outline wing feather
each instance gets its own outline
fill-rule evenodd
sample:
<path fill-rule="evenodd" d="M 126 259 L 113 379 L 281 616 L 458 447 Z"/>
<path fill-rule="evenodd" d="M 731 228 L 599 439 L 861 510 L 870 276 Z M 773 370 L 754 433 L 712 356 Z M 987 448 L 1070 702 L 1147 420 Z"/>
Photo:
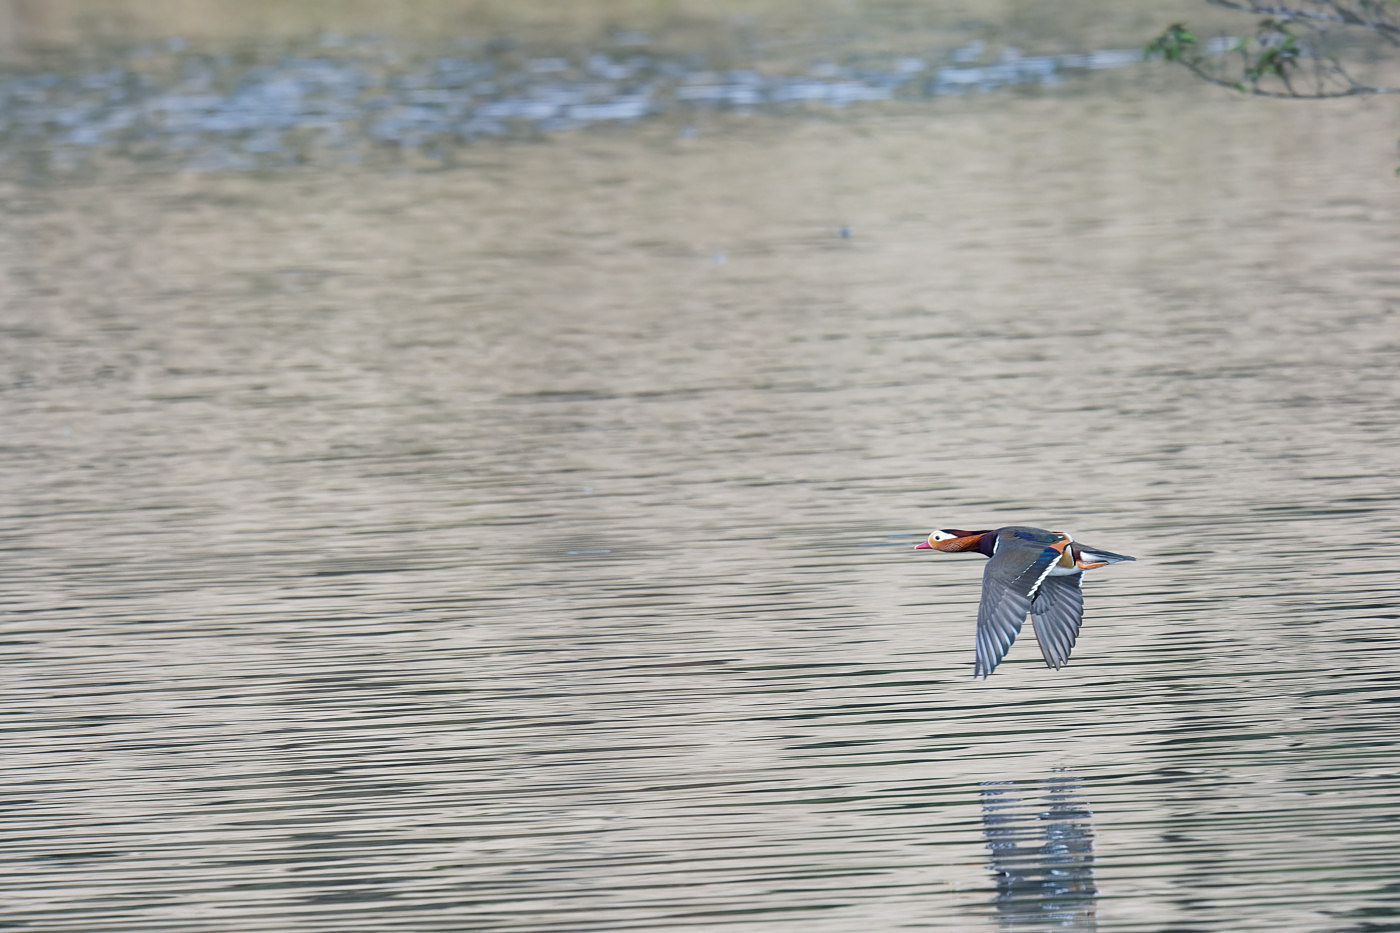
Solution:
<path fill-rule="evenodd" d="M 997 579 L 990 561 L 985 571 L 977 624 L 975 677 L 988 677 L 1004 657 L 1021 630 L 1031 606 L 1030 597 Z"/>
<path fill-rule="evenodd" d="M 1081 626 L 1083 611 L 1083 600 L 1081 587 L 1082 573 L 1054 576 L 1046 576 L 1030 604 L 1033 628 L 1043 656 L 1048 666 L 1055 669 L 1061 668 L 1067 663 Z"/>

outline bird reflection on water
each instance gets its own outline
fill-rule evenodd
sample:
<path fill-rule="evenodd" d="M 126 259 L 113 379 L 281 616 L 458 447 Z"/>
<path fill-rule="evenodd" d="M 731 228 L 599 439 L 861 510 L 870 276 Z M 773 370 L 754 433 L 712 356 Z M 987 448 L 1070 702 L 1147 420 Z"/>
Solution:
<path fill-rule="evenodd" d="M 994 901 L 1003 930 L 1050 929 L 1095 931 L 1097 890 L 1093 876 L 1093 815 L 1082 793 L 1082 779 L 1062 773 L 1036 782 L 986 782 L 982 784 L 983 830 L 991 854 L 990 867 L 996 879 L 997 893 Z"/>

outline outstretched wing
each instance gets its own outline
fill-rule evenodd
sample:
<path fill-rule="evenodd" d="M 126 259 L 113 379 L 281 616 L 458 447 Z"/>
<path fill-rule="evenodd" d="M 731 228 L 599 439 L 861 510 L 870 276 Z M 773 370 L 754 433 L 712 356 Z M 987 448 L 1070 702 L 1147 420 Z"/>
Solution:
<path fill-rule="evenodd" d="M 1055 562 L 1061 558 L 1064 536 L 1031 528 L 1009 527 L 998 530 L 995 550 L 985 569 L 977 629 L 975 677 L 987 677 L 1001 661 L 1019 633 L 1037 595 Z"/>
<path fill-rule="evenodd" d="M 989 562 L 985 570 L 977 623 L 975 677 L 987 678 L 1001 661 L 1020 632 L 1031 605 L 1030 597 L 995 578 L 992 572 L 994 566 Z"/>
<path fill-rule="evenodd" d="M 1048 666 L 1057 670 L 1067 663 L 1081 626 L 1083 612 L 1082 573 L 1045 577 L 1030 605 L 1034 631 L 1043 656 Z"/>

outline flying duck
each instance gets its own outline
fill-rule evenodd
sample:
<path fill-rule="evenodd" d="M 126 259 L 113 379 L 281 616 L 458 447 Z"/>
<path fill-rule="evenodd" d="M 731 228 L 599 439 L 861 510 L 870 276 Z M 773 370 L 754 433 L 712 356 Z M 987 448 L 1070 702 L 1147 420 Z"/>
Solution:
<path fill-rule="evenodd" d="M 984 678 L 990 675 L 1006 654 L 1030 613 L 1037 641 L 1047 665 L 1055 670 L 1066 664 L 1080 628 L 1083 614 L 1081 583 L 1084 571 L 1135 558 L 1080 544 L 1069 534 L 1024 526 L 1009 526 L 988 531 L 936 530 L 915 547 L 950 552 L 975 551 L 989 558 L 984 573 L 978 616 L 974 676 Z"/>

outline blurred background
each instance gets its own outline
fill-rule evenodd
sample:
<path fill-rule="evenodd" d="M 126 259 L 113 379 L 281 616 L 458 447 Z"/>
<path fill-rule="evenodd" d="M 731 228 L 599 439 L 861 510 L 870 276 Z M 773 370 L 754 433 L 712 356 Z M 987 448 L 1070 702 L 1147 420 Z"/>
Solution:
<path fill-rule="evenodd" d="M 0 892 L 16 928 L 71 931 L 434 930 L 1400 930 L 1400 765 L 1396 411 L 1400 410 L 1400 208 L 1395 95 L 1312 101 L 1262 98 L 1211 85 L 1142 49 L 1175 22 L 1190 22 L 1203 52 L 1224 63 L 1257 22 L 1205 3 L 859 2 L 80 2 L 5 0 L 0 8 Z M 913 550 L 931 529 L 1055 528 L 1138 560 L 1087 574 L 1085 626 L 1068 668 L 1047 671 L 1028 631 L 986 682 L 971 679 L 981 558 Z M 1393 53 L 1382 40 L 1343 47 L 1349 72 L 1396 84 Z"/>

